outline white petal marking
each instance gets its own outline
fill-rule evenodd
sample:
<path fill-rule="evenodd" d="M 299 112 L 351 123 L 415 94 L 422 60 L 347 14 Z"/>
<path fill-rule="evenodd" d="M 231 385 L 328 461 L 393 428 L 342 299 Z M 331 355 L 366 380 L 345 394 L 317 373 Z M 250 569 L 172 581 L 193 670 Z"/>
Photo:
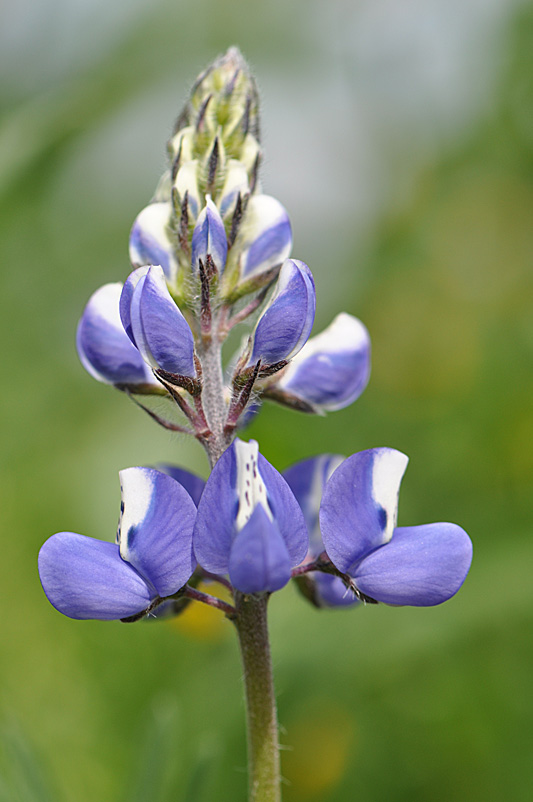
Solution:
<path fill-rule="evenodd" d="M 237 491 L 239 502 L 239 508 L 236 520 L 236 527 L 239 532 L 249 520 L 257 505 L 261 504 L 270 520 L 272 521 L 273 517 L 268 503 L 266 487 L 258 469 L 258 445 L 256 441 L 245 442 L 238 440 L 235 443 L 235 452 L 237 468 Z"/>
<path fill-rule="evenodd" d="M 300 364 L 316 354 L 323 355 L 324 361 L 328 360 L 327 353 L 335 354 L 347 352 L 355 352 L 363 348 L 369 341 L 369 336 L 366 327 L 356 318 L 346 313 L 340 313 L 325 330 L 308 340 L 301 350 L 292 360 L 288 370 L 284 374 L 278 386 L 284 386 Z"/>
<path fill-rule="evenodd" d="M 375 504 L 380 506 L 386 513 L 387 517 L 384 533 L 384 543 L 390 541 L 397 522 L 398 506 L 398 499 L 401 480 L 408 464 L 408 456 L 394 449 L 378 449 L 374 459 L 372 471 L 372 496 Z"/>
<path fill-rule="evenodd" d="M 128 534 L 132 529 L 134 530 L 144 521 L 152 500 L 153 490 L 153 482 L 147 470 L 132 468 L 120 472 L 121 492 L 122 499 L 120 516 L 117 534 L 117 541 L 120 547 L 120 553 L 122 558 L 127 561 L 129 553 Z"/>

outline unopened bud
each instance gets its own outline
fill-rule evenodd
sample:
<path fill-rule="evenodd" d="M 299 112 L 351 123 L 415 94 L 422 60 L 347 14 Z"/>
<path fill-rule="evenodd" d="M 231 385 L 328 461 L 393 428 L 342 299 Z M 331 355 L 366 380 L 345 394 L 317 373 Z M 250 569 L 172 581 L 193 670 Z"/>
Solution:
<path fill-rule="evenodd" d="M 223 55 L 218 58 L 199 76 L 192 89 L 190 98 L 176 124 L 175 131 L 172 141 L 176 140 L 178 135 L 182 129 L 190 126 L 195 128 L 198 138 L 205 137 L 207 141 L 211 141 L 220 127 L 225 145 L 231 152 L 231 156 L 238 158 L 238 151 L 248 134 L 259 140 L 259 107 L 257 87 L 246 62 L 237 48 L 232 47 Z"/>

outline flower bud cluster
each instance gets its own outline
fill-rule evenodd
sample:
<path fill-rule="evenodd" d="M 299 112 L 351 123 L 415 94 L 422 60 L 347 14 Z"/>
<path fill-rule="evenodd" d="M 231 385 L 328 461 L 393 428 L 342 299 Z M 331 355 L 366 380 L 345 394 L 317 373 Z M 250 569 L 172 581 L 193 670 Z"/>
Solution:
<path fill-rule="evenodd" d="M 316 298 L 312 271 L 301 261 L 290 258 L 292 235 L 288 214 L 276 198 L 261 193 L 258 177 L 260 159 L 258 91 L 248 68 L 239 52 L 233 47 L 200 76 L 168 142 L 169 166 L 160 181 L 151 203 L 137 215 L 130 236 L 130 256 L 133 269 L 120 294 L 118 285 L 107 285 L 92 295 L 79 324 L 77 343 L 81 362 L 94 377 L 135 395 L 167 394 L 188 419 L 183 429 L 195 435 L 217 457 L 230 442 L 235 429 L 247 421 L 262 396 L 302 411 L 320 413 L 352 404 L 365 388 L 370 373 L 370 341 L 364 325 L 348 314 L 341 314 L 323 333 L 309 340 L 315 316 Z M 256 317 L 232 370 L 220 381 L 220 347 L 233 328 Z"/>
<path fill-rule="evenodd" d="M 191 304 L 195 293 L 195 282 L 190 280 L 190 272 L 198 279 L 201 264 L 205 270 L 215 270 L 221 280 L 220 295 L 224 298 L 237 298 L 264 285 L 274 275 L 271 271 L 289 255 L 292 242 L 291 229 L 287 213 L 276 199 L 259 193 L 258 173 L 261 157 L 259 138 L 259 113 L 257 88 L 246 64 L 237 50 L 232 48 L 205 71 L 194 85 L 190 98 L 178 120 L 168 145 L 169 167 L 161 179 L 152 201 L 136 218 L 130 237 L 130 258 L 134 266 L 161 265 L 174 296 L 179 303 Z M 207 265 L 208 254 L 212 261 Z"/>
<path fill-rule="evenodd" d="M 240 594 L 270 594 L 295 578 L 304 594 L 317 606 L 354 604 L 359 600 L 395 604 L 430 605 L 444 601 L 460 589 L 471 560 L 471 542 L 461 528 L 451 524 L 396 528 L 398 491 L 408 458 L 393 449 L 371 449 L 346 459 L 328 454 L 294 466 L 283 476 L 260 454 L 257 443 L 233 439 L 266 398 L 310 414 L 338 410 L 354 402 L 366 388 L 370 371 L 370 338 L 362 322 L 343 312 L 321 333 L 311 338 L 316 306 L 315 282 L 307 264 L 291 257 L 292 235 L 288 214 L 277 200 L 261 193 L 258 177 L 260 158 L 258 93 L 249 69 L 237 50 L 231 48 L 198 78 L 168 144 L 169 164 L 149 205 L 136 217 L 129 240 L 132 271 L 124 284 L 108 284 L 93 293 L 78 325 L 77 346 L 82 364 L 94 378 L 126 392 L 160 425 L 195 436 L 207 452 L 213 470 L 206 483 L 180 468 L 132 468 L 121 473 L 121 516 L 116 545 L 70 533 L 55 534 L 42 548 L 39 561 L 41 581 L 54 607 L 73 618 L 137 618 L 161 605 L 198 597 L 195 585 L 200 577 L 214 577 Z M 222 346 L 234 327 L 248 325 L 239 353 L 225 369 L 222 364 Z M 159 416 L 145 402 L 149 395 L 164 396 L 182 418 L 179 425 Z"/>

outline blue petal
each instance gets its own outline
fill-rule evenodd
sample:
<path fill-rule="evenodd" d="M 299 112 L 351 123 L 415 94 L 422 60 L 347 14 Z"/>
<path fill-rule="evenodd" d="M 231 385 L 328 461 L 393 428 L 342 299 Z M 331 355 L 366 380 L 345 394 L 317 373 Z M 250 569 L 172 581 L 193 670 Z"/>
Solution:
<path fill-rule="evenodd" d="M 260 358 L 264 365 L 270 365 L 292 357 L 301 349 L 309 336 L 314 321 L 316 298 L 313 279 L 309 268 L 301 261 L 291 259 L 285 261 L 280 272 L 275 292 L 268 306 L 261 316 L 255 329 L 252 354 L 248 364 L 255 364 Z"/>
<path fill-rule="evenodd" d="M 176 277 L 178 266 L 174 252 L 174 247 L 169 234 L 169 229 L 172 213 L 172 206 L 170 202 L 152 203 L 143 209 L 137 217 L 133 225 L 130 235 L 130 259 L 133 266 L 141 266 L 160 265 L 169 281 L 174 281 Z"/>
<path fill-rule="evenodd" d="M 169 476 L 153 469 L 145 468 L 130 468 L 120 472 L 122 499 L 118 538 L 122 558 L 133 566 L 156 590 L 159 596 L 163 597 L 175 593 L 185 584 L 194 571 L 195 563 L 192 548 L 192 533 L 196 512 L 195 504 L 185 488 Z"/>
<path fill-rule="evenodd" d="M 123 328 L 134 346 L 137 347 L 133 333 L 131 323 L 131 307 L 134 291 L 140 280 L 148 273 L 149 265 L 135 269 L 129 276 L 124 285 L 120 296 L 119 307 L 120 317 Z"/>
<path fill-rule="evenodd" d="M 318 600 L 322 606 L 333 607 L 342 607 L 351 606 L 360 603 L 352 590 L 346 588 L 343 582 L 339 577 L 319 572 L 315 572 L 311 577 L 316 584 L 315 592 Z"/>
<path fill-rule="evenodd" d="M 69 532 L 63 532 L 50 537 L 42 547 L 39 554 L 39 574 L 44 591 L 51 604 L 60 612 L 72 618 L 110 620 L 132 616 L 145 610 L 157 595 L 134 569 L 121 559 L 116 544 L 102 541 Z"/>
<path fill-rule="evenodd" d="M 291 568 L 299 565 L 306 556 L 309 542 L 307 528 L 303 513 L 287 482 L 283 477 L 260 453 L 258 459 L 258 466 L 266 486 L 268 502 L 274 518 L 288 551 L 290 558 Z"/>
<path fill-rule="evenodd" d="M 455 594 L 464 582 L 472 561 L 472 544 L 466 532 L 458 526 L 450 523 L 438 523 L 420 526 L 396 528 L 390 542 L 373 552 L 361 561 L 352 574 L 359 590 L 375 600 L 395 605 L 430 606 L 442 603 Z"/>
<path fill-rule="evenodd" d="M 299 462 L 287 469 L 283 475 L 303 512 L 309 535 L 309 559 L 315 559 L 324 549 L 319 524 L 319 511 L 324 487 L 328 479 L 336 468 L 344 461 L 342 456 L 325 454 L 320 456 Z"/>
<path fill-rule="evenodd" d="M 304 562 L 314 561 L 324 550 L 324 546 L 321 535 L 319 523 L 319 511 L 324 487 L 329 478 L 337 467 L 344 461 L 344 456 L 325 454 L 295 464 L 285 471 L 283 475 L 289 485 L 303 512 L 309 534 L 309 549 Z M 349 606 L 358 603 L 354 593 L 348 590 L 340 578 L 329 574 L 318 572 L 314 572 L 307 575 L 309 580 L 314 586 L 316 601 L 322 606 Z"/>
<path fill-rule="evenodd" d="M 199 562 L 205 569 L 214 573 L 227 573 L 229 569 L 229 560 L 233 542 L 256 509 L 264 503 L 287 548 L 291 566 L 297 566 L 303 559 L 307 551 L 308 543 L 307 531 L 302 511 L 284 479 L 267 461 L 260 453 L 254 458 L 252 446 L 258 447 L 252 440 L 248 445 L 236 439 L 217 462 L 207 482 L 198 506 L 198 512 L 193 537 L 194 551 Z M 256 462 L 260 480 L 264 486 L 260 501 L 251 499 L 247 510 L 243 500 L 247 492 L 245 466 L 242 460 L 248 455 L 253 457 L 252 462 Z M 251 473 L 255 470 L 252 464 Z"/>
<path fill-rule="evenodd" d="M 292 246 L 292 233 L 288 214 L 282 205 L 273 197 L 264 195 L 255 195 L 250 198 L 247 206 L 244 224 L 243 249 L 241 260 L 241 276 L 247 279 L 266 271 L 277 265 L 281 264 L 290 254 Z"/>
<path fill-rule="evenodd" d="M 355 318 L 342 312 L 324 332 L 309 340 L 291 362 L 277 384 L 278 388 L 324 411 L 332 411 L 344 408 L 355 401 L 361 394 L 368 383 L 370 372 L 370 340 L 366 328 Z"/>
<path fill-rule="evenodd" d="M 170 476 L 182 485 L 189 494 L 197 507 L 205 485 L 205 480 L 202 478 L 184 469 L 166 463 L 156 465 L 158 470 Z"/>
<path fill-rule="evenodd" d="M 169 294 L 161 267 L 152 266 L 146 275 L 139 280 L 134 290 L 130 306 L 131 326 L 135 342 L 145 361 L 155 368 L 160 368 L 169 372 L 195 378 L 196 373 L 194 365 L 194 341 L 190 327 L 176 304 Z"/>
<path fill-rule="evenodd" d="M 76 340 L 78 355 L 84 367 L 92 376 L 101 382 L 118 385 L 157 384 L 151 372 L 124 332 L 119 315 L 119 299 L 121 295 L 122 285 L 118 283 L 104 285 L 94 293 L 86 306 L 78 326 Z"/>
<path fill-rule="evenodd" d="M 223 272 L 226 263 L 227 251 L 227 239 L 223 221 L 217 208 L 208 195 L 206 205 L 198 217 L 193 233 L 191 250 L 192 250 L 191 262 L 193 270 L 198 271 L 200 259 L 205 267 L 207 261 L 207 256 L 210 255 L 219 273 Z"/>
<path fill-rule="evenodd" d="M 346 459 L 332 475 L 325 488 L 320 510 L 320 523 L 324 544 L 329 557 L 340 571 L 350 573 L 353 565 L 372 550 L 389 541 L 396 524 L 399 486 L 408 461 L 407 457 L 399 451 L 387 448 L 377 448 L 360 452 Z"/>
<path fill-rule="evenodd" d="M 229 562 L 229 576 L 234 587 L 244 593 L 274 592 L 286 585 L 291 576 L 291 561 L 285 544 L 275 523 L 269 519 L 263 507 L 257 506 L 250 518 L 233 541 Z"/>
<path fill-rule="evenodd" d="M 236 487 L 237 473 L 234 442 L 222 455 L 214 466 L 206 484 L 198 505 L 198 511 L 193 533 L 193 544 L 194 552 L 199 563 L 206 570 L 216 574 L 227 574 L 232 541 L 235 534 L 235 522 L 239 505 Z"/>

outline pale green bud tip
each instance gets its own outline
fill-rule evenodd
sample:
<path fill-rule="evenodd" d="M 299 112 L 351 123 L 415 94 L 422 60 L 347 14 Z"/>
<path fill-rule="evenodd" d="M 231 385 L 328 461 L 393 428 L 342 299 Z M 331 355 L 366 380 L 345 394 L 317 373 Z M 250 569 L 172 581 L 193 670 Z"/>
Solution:
<path fill-rule="evenodd" d="M 218 57 L 197 79 L 192 88 L 189 100 L 177 121 L 169 144 L 171 152 L 176 152 L 179 133 L 183 128 L 191 127 L 195 132 L 195 144 L 198 156 L 207 148 L 215 136 L 219 135 L 229 157 L 238 158 L 248 134 L 259 140 L 259 98 L 256 85 L 246 62 L 237 47 L 231 47 L 226 53 Z"/>

